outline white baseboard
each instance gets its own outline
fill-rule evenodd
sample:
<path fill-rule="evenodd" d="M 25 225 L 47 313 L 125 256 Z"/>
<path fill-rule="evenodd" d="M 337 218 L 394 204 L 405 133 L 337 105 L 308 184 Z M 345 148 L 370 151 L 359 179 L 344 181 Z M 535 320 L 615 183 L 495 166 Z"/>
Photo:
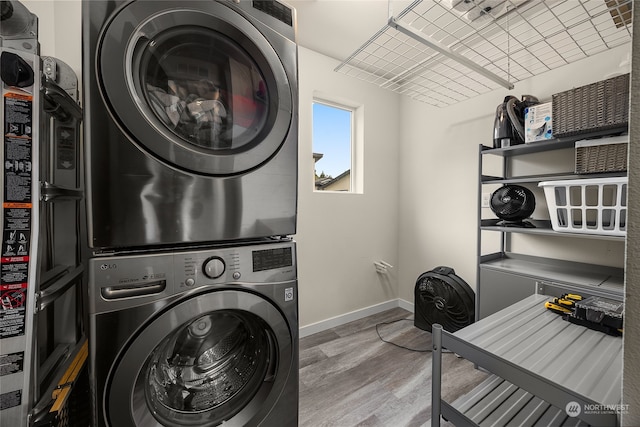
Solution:
<path fill-rule="evenodd" d="M 378 304 L 337 316 L 299 328 L 299 336 L 301 338 L 320 332 L 372 315 L 380 313 L 384 311 L 399 307 L 411 312 L 414 312 L 414 304 L 399 298 Z"/>
<path fill-rule="evenodd" d="M 415 307 L 414 303 L 406 301 L 407 300 L 402 299 L 398 298 L 400 299 L 397 299 L 399 307 L 411 312 L 414 313 L 414 309 Z"/>

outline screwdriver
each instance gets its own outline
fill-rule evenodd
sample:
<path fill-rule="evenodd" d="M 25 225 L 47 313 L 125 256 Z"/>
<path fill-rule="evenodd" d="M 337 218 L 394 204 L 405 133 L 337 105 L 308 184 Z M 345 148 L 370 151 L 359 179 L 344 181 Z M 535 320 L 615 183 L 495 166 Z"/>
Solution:
<path fill-rule="evenodd" d="M 580 295 L 576 294 L 572 294 L 568 293 L 569 294 L 564 294 L 560 297 L 564 299 L 569 299 L 575 301 L 580 301 L 584 298 Z"/>
<path fill-rule="evenodd" d="M 575 306 L 575 301 L 570 299 L 566 299 L 561 297 L 562 298 L 554 298 L 553 303 L 561 306 L 566 308 L 573 309 Z"/>
<path fill-rule="evenodd" d="M 571 314 L 572 312 L 571 310 L 560 305 L 554 303 L 548 300 L 545 304 L 545 308 L 546 308 L 559 314 Z"/>

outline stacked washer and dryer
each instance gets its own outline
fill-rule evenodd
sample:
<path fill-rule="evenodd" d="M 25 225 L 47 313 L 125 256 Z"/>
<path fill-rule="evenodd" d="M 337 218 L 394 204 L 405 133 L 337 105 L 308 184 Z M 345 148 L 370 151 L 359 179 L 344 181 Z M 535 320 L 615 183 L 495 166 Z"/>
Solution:
<path fill-rule="evenodd" d="M 297 58 L 295 10 L 276 1 L 242 0 L 150 1 L 92 0 L 83 2 L 83 49 L 86 164 L 87 168 L 88 240 L 93 254 L 89 262 L 90 359 L 94 426 L 141 426 L 296 426 L 298 417 L 298 324 L 296 251 L 295 242 L 297 198 Z"/>

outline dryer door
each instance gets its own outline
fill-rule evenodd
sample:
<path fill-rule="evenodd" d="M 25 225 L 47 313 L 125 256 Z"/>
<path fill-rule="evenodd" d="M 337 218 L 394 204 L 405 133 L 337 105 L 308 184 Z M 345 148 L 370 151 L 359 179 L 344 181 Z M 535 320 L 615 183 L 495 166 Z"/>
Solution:
<path fill-rule="evenodd" d="M 294 345 L 287 322 L 277 308 L 262 297 L 243 291 L 222 290 L 198 295 L 173 306 L 154 319 L 139 332 L 125 349 L 118 364 L 113 367 L 104 403 L 111 425 L 116 426 L 136 425 L 140 427 L 161 425 L 170 426 L 214 426 L 223 422 L 230 426 L 258 425 L 275 404 L 295 364 L 292 357 Z"/>
<path fill-rule="evenodd" d="M 140 1 L 129 3 L 119 10 L 105 26 L 99 39 L 96 59 L 97 81 L 111 114 L 136 145 L 157 158 L 180 169 L 207 175 L 231 175 L 245 172 L 261 165 L 276 153 L 285 140 L 292 122 L 294 99 L 289 80 L 290 76 L 270 42 L 252 23 L 230 7 L 214 1 Z M 269 31 L 269 37 L 278 38 L 279 49 L 295 49 L 295 44 Z"/>

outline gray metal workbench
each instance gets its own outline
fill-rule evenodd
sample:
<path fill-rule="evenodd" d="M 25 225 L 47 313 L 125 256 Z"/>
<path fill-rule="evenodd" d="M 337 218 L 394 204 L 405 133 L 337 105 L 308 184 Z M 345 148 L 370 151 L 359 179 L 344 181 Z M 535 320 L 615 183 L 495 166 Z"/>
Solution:
<path fill-rule="evenodd" d="M 576 425 L 617 426 L 621 400 L 622 339 L 570 323 L 544 307 L 544 302 L 552 298 L 546 295 L 533 295 L 455 333 L 446 332 L 438 325 L 433 325 L 433 361 L 432 424 L 439 425 L 440 415 L 458 426 L 495 425 L 546 425 Z M 441 353 L 443 348 L 450 350 L 494 374 L 471 392 L 451 404 L 441 400 Z"/>

